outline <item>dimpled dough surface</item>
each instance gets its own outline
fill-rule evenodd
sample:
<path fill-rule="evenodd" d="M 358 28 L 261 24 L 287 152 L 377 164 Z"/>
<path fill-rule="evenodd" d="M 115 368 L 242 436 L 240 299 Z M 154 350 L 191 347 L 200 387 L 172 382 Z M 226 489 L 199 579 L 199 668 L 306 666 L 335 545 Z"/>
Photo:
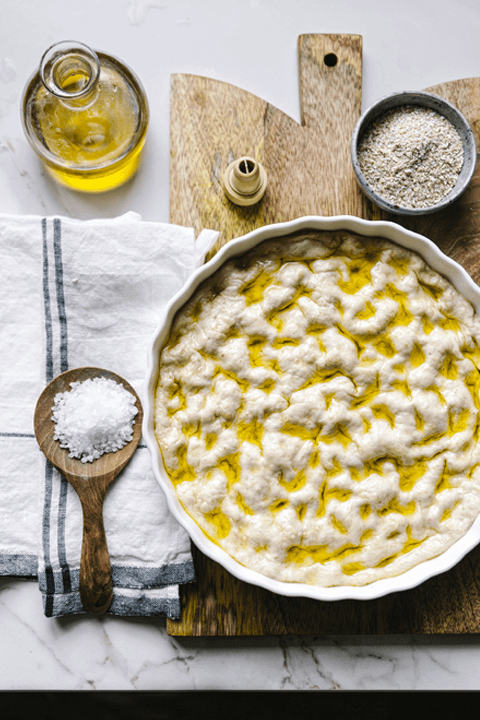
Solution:
<path fill-rule="evenodd" d="M 400 574 L 424 560 L 439 555 L 467 531 L 480 510 L 479 388 L 480 322 L 469 302 L 417 255 L 386 240 L 356 236 L 350 232 L 312 232 L 265 242 L 242 257 L 228 262 L 200 287 L 176 317 L 168 340 L 162 351 L 155 409 L 155 430 L 166 470 L 181 503 L 205 534 L 243 565 L 277 580 L 326 586 L 363 584 Z"/>

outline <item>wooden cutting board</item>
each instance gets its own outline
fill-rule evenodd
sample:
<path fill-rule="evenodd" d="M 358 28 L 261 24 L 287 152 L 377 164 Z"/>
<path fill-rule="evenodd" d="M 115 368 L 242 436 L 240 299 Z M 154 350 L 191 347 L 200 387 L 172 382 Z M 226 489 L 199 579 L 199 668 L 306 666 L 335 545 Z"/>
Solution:
<path fill-rule="evenodd" d="M 471 185 L 455 205 L 441 213 L 409 221 L 380 211 L 363 196 L 356 184 L 350 160 L 350 138 L 361 111 L 362 39 L 359 35 L 301 35 L 298 42 L 298 53 L 301 125 L 261 99 L 241 89 L 219 81 L 192 75 L 178 74 L 171 77 L 170 160 L 170 222 L 195 228 L 197 235 L 204 227 L 221 231 L 216 249 L 230 240 L 266 224 L 290 220 L 300 216 L 348 214 L 374 220 L 389 219 L 432 239 L 445 253 L 464 266 L 476 282 L 480 282 L 480 163 Z M 310 635 L 315 634 L 443 634 L 480 632 L 480 548 L 473 550 L 454 569 L 415 588 L 372 601 L 323 602 L 300 598 L 287 598 L 241 582 L 194 548 L 197 582 L 182 588 L 182 619 L 167 622 L 168 634 L 178 636 Z M 265 167 L 268 177 L 267 193 L 259 204 L 249 208 L 237 207 L 226 198 L 220 180 L 228 164 L 243 155 L 252 156 Z M 447 82 L 427 89 L 453 103 L 465 114 L 480 142 L 480 77 Z"/>

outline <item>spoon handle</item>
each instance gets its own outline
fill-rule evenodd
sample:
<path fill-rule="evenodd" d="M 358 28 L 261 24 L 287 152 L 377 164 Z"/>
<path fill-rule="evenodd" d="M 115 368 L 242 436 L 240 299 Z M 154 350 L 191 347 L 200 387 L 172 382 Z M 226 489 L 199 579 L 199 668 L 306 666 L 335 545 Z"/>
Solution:
<path fill-rule="evenodd" d="M 83 606 L 86 611 L 95 615 L 99 615 L 107 611 L 112 601 L 113 595 L 113 587 L 110 562 L 103 519 L 103 503 L 105 491 L 91 482 L 87 492 L 77 492 L 81 502 L 83 514 L 83 532 L 80 571 L 80 593 Z"/>

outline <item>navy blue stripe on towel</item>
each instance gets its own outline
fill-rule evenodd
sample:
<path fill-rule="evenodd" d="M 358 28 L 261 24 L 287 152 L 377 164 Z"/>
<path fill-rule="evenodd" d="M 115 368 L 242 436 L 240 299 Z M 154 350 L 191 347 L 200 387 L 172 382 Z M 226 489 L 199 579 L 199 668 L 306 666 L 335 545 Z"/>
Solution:
<path fill-rule="evenodd" d="M 68 344 L 67 325 L 62 254 L 62 228 L 60 219 L 56 218 L 53 221 L 53 240 L 55 271 L 55 287 L 60 333 L 59 355 L 60 361 L 60 372 L 64 372 L 69 369 L 68 356 Z M 60 492 L 58 504 L 57 527 L 57 549 L 58 559 L 62 574 L 63 586 L 63 592 L 71 592 L 71 580 L 66 556 L 65 525 L 68 484 L 64 477 L 60 475 Z"/>
<path fill-rule="evenodd" d="M 119 588 L 141 590 L 163 587 L 167 585 L 191 583 L 195 580 L 195 574 L 193 561 L 153 567 L 131 567 L 112 564 L 112 578 L 114 587 Z M 78 568 L 70 569 L 71 588 L 70 593 L 78 592 L 80 587 L 80 572 Z M 39 587 L 43 593 L 47 593 L 48 578 L 42 571 L 39 575 Z M 63 578 L 61 570 L 53 571 L 53 585 L 58 588 L 62 585 Z"/>
<path fill-rule="evenodd" d="M 55 269 L 55 278 L 56 296 L 60 329 L 60 372 L 68 371 L 68 353 L 67 330 L 67 323 L 63 279 L 62 249 L 61 244 L 62 236 L 60 219 L 55 218 L 53 222 L 54 225 L 53 238 Z"/>
<path fill-rule="evenodd" d="M 169 564 L 158 567 L 136 567 L 116 565 L 112 565 L 112 577 L 114 584 L 119 587 L 144 589 L 149 588 L 154 588 L 162 585 L 179 584 L 194 582 L 195 576 L 193 561 L 188 561 L 183 563 L 179 563 Z"/>
<path fill-rule="evenodd" d="M 53 572 L 50 556 L 50 516 L 52 500 L 52 484 L 53 468 L 49 462 L 45 460 L 45 475 L 44 479 L 45 485 L 44 503 L 42 521 L 42 541 L 45 570 L 45 588 L 46 592 L 44 612 L 47 617 L 51 617 L 53 613 L 53 595 L 55 588 Z M 47 384 L 53 379 L 53 345 L 52 324 L 51 305 L 49 287 L 49 267 L 47 233 L 47 220 L 43 217 L 42 222 L 43 256 L 43 288 L 46 346 L 45 372 Z"/>
<path fill-rule="evenodd" d="M 0 574 L 3 576 L 26 577 L 37 577 L 38 573 L 38 559 L 36 555 L 22 554 L 2 554 L 0 557 Z"/>
<path fill-rule="evenodd" d="M 126 617 L 139 615 L 152 617 L 161 615 L 165 615 L 171 619 L 179 619 L 181 612 L 180 602 L 179 598 L 154 598 L 148 597 L 143 594 L 133 597 L 122 595 L 121 590 L 114 589 L 112 603 L 106 614 Z M 55 595 L 50 616 L 78 615 L 85 614 L 81 601 L 79 593 L 71 593 L 67 595 Z M 44 611 L 47 616 L 47 597 L 43 594 Z"/>
<path fill-rule="evenodd" d="M 71 581 L 66 557 L 65 534 L 65 523 L 68 482 L 59 474 L 60 482 L 58 508 L 52 504 L 54 475 L 53 467 L 47 461 L 45 471 L 45 492 L 42 533 L 45 571 L 45 615 L 51 617 L 54 610 L 53 598 L 55 591 L 71 592 Z M 62 233 L 61 221 L 57 217 L 53 221 L 53 261 L 55 300 L 57 309 L 59 330 L 59 347 L 54 347 L 53 338 L 58 336 L 53 331 L 52 302 L 50 291 L 50 264 L 49 260 L 51 243 L 47 219 L 43 218 L 42 223 L 43 251 L 43 285 L 46 343 L 46 381 L 50 382 L 57 373 L 68 370 L 68 348 L 67 325 L 64 288 L 63 284 Z M 50 542 L 51 522 L 57 522 L 57 558 L 61 571 L 61 582 L 56 585 L 52 562 L 52 548 Z"/>
<path fill-rule="evenodd" d="M 46 459 L 45 468 L 45 491 L 42 530 L 42 541 L 44 557 L 45 573 L 45 588 L 46 592 L 45 605 L 45 615 L 51 618 L 53 611 L 53 595 L 55 591 L 55 586 L 53 570 L 50 557 L 50 513 L 52 502 L 52 491 L 53 467 L 50 462 Z"/>
<path fill-rule="evenodd" d="M 51 307 L 48 278 L 49 270 L 47 236 L 47 223 L 46 218 L 42 218 L 42 225 L 43 247 L 43 285 L 44 307 L 45 324 L 46 346 L 46 382 L 49 383 L 53 378 L 53 351 L 52 322 Z"/>
<path fill-rule="evenodd" d="M 61 478 L 61 482 L 59 502 L 58 513 L 58 557 L 62 574 L 63 586 L 63 591 L 67 593 L 71 592 L 71 582 L 70 573 L 67 561 L 66 552 L 65 529 L 66 510 L 67 500 L 68 483 L 62 475 Z"/>

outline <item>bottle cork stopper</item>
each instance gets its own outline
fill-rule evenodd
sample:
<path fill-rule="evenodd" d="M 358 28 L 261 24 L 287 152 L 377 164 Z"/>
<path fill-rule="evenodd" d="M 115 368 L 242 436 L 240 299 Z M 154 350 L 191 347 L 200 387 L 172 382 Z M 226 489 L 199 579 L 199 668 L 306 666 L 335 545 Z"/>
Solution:
<path fill-rule="evenodd" d="M 226 170 L 223 177 L 223 184 L 225 193 L 229 199 L 237 205 L 246 206 L 252 205 L 260 201 L 265 192 L 267 184 L 267 176 L 263 166 L 251 157 L 244 156 L 231 163 Z"/>

